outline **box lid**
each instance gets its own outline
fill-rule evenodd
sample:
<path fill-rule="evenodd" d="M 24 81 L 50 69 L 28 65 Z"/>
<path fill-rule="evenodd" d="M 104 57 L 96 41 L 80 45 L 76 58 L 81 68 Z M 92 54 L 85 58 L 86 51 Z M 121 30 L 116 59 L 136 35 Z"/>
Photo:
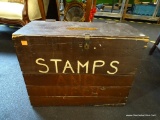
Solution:
<path fill-rule="evenodd" d="M 109 23 L 95 22 L 89 23 L 91 22 L 68 22 L 58 21 L 54 22 L 40 21 L 32 21 L 14 33 L 13 32 L 13 37 L 24 36 L 63 36 L 67 37 L 72 36 L 84 36 L 87 34 L 94 37 L 102 37 L 117 38 L 121 37 L 126 38 L 133 38 L 148 39 L 148 37 L 143 34 L 136 29 L 129 25 L 124 23 Z"/>

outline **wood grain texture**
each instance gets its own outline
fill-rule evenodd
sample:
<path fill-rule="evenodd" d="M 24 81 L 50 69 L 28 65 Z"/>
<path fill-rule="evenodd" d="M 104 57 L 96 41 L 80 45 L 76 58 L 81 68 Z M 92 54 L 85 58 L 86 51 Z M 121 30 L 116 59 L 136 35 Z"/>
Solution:
<path fill-rule="evenodd" d="M 127 98 L 134 79 L 134 76 L 142 58 L 143 53 L 148 41 L 148 37 L 144 35 L 129 25 L 120 23 L 108 24 L 102 23 L 68 22 L 42 22 L 35 21 L 28 24 L 24 27 L 13 34 L 13 38 L 18 58 L 25 82 L 32 106 L 37 106 L 69 105 L 117 105 L 126 103 Z M 85 49 L 86 42 L 90 49 Z M 60 60 L 56 64 L 55 60 Z M 22 44 L 23 40 L 26 44 Z"/>
<path fill-rule="evenodd" d="M 67 97 L 63 96 L 65 97 L 29 97 L 31 102 L 31 105 L 36 106 L 62 106 L 66 105 L 68 106 L 72 105 L 76 106 L 79 105 L 77 106 L 88 105 L 104 105 L 102 106 L 109 105 L 124 105 L 126 102 L 126 98 L 124 97 L 77 97 L 79 96 L 75 97 Z"/>
<path fill-rule="evenodd" d="M 76 38 L 81 36 L 84 37 L 86 33 L 87 34 L 90 34 L 90 36 L 95 36 L 113 38 L 118 38 L 122 37 L 127 38 L 131 38 L 131 37 L 136 39 L 140 38 L 144 40 L 149 38 L 143 34 L 133 27 L 127 24 L 123 23 L 105 23 L 95 22 L 97 23 L 91 22 L 93 23 L 87 22 L 66 22 L 58 21 L 54 22 L 38 21 L 32 21 L 26 26 L 19 30 L 14 33 L 13 32 L 13 36 L 19 37 L 22 36 L 34 36 L 38 37 L 42 36 L 53 37 L 53 38 L 56 36 L 67 37 L 71 36 L 76 37 Z M 93 27 L 91 28 L 96 28 L 98 29 L 93 31 L 75 30 L 73 33 L 73 30 L 65 29 L 69 27 L 77 27 L 75 28 L 81 27 L 88 28 Z M 13 40 L 15 40 L 14 38 Z"/>
<path fill-rule="evenodd" d="M 31 96 L 63 96 L 61 97 L 66 96 L 87 96 L 85 97 L 91 96 L 95 96 L 100 97 L 98 96 L 109 97 L 127 97 L 129 93 L 129 91 L 131 87 L 115 87 L 109 86 L 111 87 L 102 86 L 94 87 L 96 86 L 92 87 L 88 86 L 84 87 L 80 86 L 62 86 L 64 87 L 60 86 L 27 86 L 28 95 Z"/>
<path fill-rule="evenodd" d="M 29 86 L 29 85 L 38 86 L 132 86 L 132 83 L 134 79 L 134 76 L 122 75 L 124 76 L 112 76 L 100 75 L 82 74 L 48 74 L 23 74 L 24 80 L 25 80 L 25 84 Z"/>
<path fill-rule="evenodd" d="M 51 38 L 53 37 L 48 37 L 47 39 L 43 37 L 39 38 L 40 37 L 31 37 L 27 38 L 22 38 L 22 40 L 24 39 L 27 41 L 28 45 L 24 46 L 21 45 L 21 40 L 19 39 L 15 42 L 15 46 L 22 71 L 26 74 L 38 74 L 40 70 L 44 70 L 45 68 L 44 66 L 36 64 L 36 60 L 39 58 L 43 58 L 44 60 L 44 64 L 48 65 L 49 69 L 48 73 L 55 73 L 55 68 L 54 63 L 49 60 L 54 59 L 59 59 L 63 60 L 58 64 L 60 74 L 63 71 L 66 61 L 69 60 L 76 74 L 77 70 L 77 62 L 78 60 L 83 63 L 84 63 L 89 60 L 89 74 L 92 73 L 93 63 L 96 60 L 101 60 L 105 61 L 105 65 L 103 68 L 99 68 L 98 67 L 94 74 L 107 74 L 106 71 L 114 71 L 114 69 L 110 67 L 110 63 L 114 60 L 119 61 L 118 70 L 117 74 L 119 75 L 128 74 L 135 74 L 137 68 L 139 64 L 143 54 L 144 48 L 146 44 L 144 41 L 136 41 L 132 39 L 128 40 L 122 39 L 115 39 L 95 38 L 91 38 L 90 41 L 90 49 L 86 51 L 83 47 L 84 42 L 84 38 L 76 38 L 76 39 L 71 37 L 61 38 L 57 37 Z M 80 73 L 85 73 L 85 69 L 81 69 Z M 66 73 L 73 73 L 70 71 L 66 71 Z M 114 48 L 113 50 L 113 46 L 114 44 Z"/>

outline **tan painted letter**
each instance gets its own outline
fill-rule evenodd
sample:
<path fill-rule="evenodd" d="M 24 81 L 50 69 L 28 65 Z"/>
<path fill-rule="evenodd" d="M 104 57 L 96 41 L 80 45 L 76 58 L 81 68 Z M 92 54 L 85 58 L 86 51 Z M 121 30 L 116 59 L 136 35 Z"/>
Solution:
<path fill-rule="evenodd" d="M 39 70 L 40 73 L 48 73 L 49 69 L 49 68 L 46 64 L 40 63 L 38 62 L 41 61 L 46 61 L 42 58 L 38 58 L 37 60 L 36 58 L 36 63 L 39 65 L 45 66 L 46 67 L 46 71 L 43 71 Z"/>
<path fill-rule="evenodd" d="M 51 62 L 52 60 L 55 64 L 55 69 L 57 74 L 58 72 L 58 67 L 57 62 L 63 61 L 60 59 L 50 59 Z"/>
<path fill-rule="evenodd" d="M 77 67 L 78 65 L 77 72 L 78 73 L 80 73 L 80 65 L 82 68 L 86 67 L 86 73 L 88 73 L 88 71 L 89 61 L 88 61 L 84 64 L 83 64 L 79 61 L 77 61 Z"/>
<path fill-rule="evenodd" d="M 96 73 L 95 72 L 95 68 L 97 67 L 101 67 L 105 65 L 105 62 L 101 60 L 98 60 L 94 61 L 92 70 L 92 74 Z M 99 65 L 96 64 L 99 63 L 103 63 Z"/>
<path fill-rule="evenodd" d="M 72 73 L 76 73 L 73 71 L 73 69 L 69 61 L 67 60 L 62 73 L 66 73 L 65 72 L 68 67 L 72 72 Z"/>
<path fill-rule="evenodd" d="M 114 64 L 119 64 L 119 61 L 112 61 L 110 64 L 111 67 L 115 69 L 115 70 L 116 71 L 112 72 L 107 71 L 108 74 L 113 74 L 117 73 L 118 69 L 117 67 L 112 64 L 116 63 Z"/>

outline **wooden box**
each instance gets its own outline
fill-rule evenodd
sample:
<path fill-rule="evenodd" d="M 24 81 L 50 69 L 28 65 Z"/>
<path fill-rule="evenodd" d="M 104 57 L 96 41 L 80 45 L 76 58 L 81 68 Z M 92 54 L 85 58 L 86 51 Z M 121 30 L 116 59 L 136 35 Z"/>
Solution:
<path fill-rule="evenodd" d="M 34 106 L 43 106 L 66 105 L 124 105 L 128 97 L 137 68 L 142 58 L 144 49 L 147 47 L 148 37 L 138 31 L 129 25 L 122 23 L 102 23 L 94 22 L 96 23 L 74 22 L 57 22 L 33 21 L 20 29 L 13 34 L 13 39 L 19 62 L 21 68 L 31 104 Z"/>

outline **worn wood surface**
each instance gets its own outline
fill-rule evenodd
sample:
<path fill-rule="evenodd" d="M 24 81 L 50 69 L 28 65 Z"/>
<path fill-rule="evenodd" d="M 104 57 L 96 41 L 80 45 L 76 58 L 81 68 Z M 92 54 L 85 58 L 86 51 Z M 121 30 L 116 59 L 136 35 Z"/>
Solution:
<path fill-rule="evenodd" d="M 84 86 L 86 87 L 82 86 L 27 86 L 28 95 L 31 96 L 95 96 L 100 97 L 98 96 L 113 97 L 127 97 L 129 93 L 129 91 L 131 87 L 132 86 L 126 87 L 119 87 L 115 86 L 117 87 L 108 86 L 110 87 L 106 86 Z"/>
<path fill-rule="evenodd" d="M 143 54 L 143 51 L 146 46 L 146 42 L 145 42 L 141 40 L 135 40 L 132 38 L 124 39 L 116 38 L 118 39 L 93 38 L 91 36 L 89 46 L 90 46 L 88 50 L 84 49 L 84 46 L 83 46 L 85 42 L 84 38 L 65 37 L 59 38 L 61 37 L 46 37 L 48 38 L 43 37 L 39 38 L 40 37 L 23 37 L 18 40 L 15 41 L 15 46 L 22 71 L 26 74 L 41 74 L 40 70 L 41 71 L 46 71 L 46 67 L 47 66 L 49 70 L 45 73 L 63 73 L 67 60 L 70 64 L 73 69 L 71 72 L 71 69 L 66 69 L 65 73 L 77 73 L 100 74 L 108 74 L 107 71 L 114 72 L 115 70 L 110 64 L 114 61 L 118 61 L 119 63 L 120 64 L 114 63 L 115 68 L 116 66 L 118 71 L 114 74 L 116 75 L 121 75 L 128 74 L 132 75 L 135 74 L 136 70 L 141 59 Z M 78 68 L 78 61 L 84 64 L 88 61 L 88 68 Z M 97 67 L 93 71 L 95 61 L 99 61 L 100 60 L 101 61 L 96 64 L 105 64 L 101 67 Z M 62 60 L 57 63 L 57 66 L 58 72 L 56 72 L 56 68 L 55 64 L 54 59 Z M 22 39 L 26 40 L 28 45 L 22 45 L 21 41 L 24 40 Z M 45 64 L 46 66 L 38 64 L 35 60 L 40 60 L 37 62 L 41 63 Z M 88 72 L 86 72 L 86 69 L 88 69 Z M 114 45 L 114 50 L 113 48 Z"/>
<path fill-rule="evenodd" d="M 83 23 L 77 22 L 76 24 L 73 22 L 41 22 L 35 21 L 28 24 L 24 27 L 13 34 L 14 43 L 18 58 L 25 82 L 29 97 L 32 105 L 37 106 L 67 105 L 117 105 L 126 103 L 127 98 L 133 82 L 135 74 L 142 57 L 144 49 L 147 47 L 148 37 L 126 24 L 118 23 L 113 24 L 105 23 Z M 85 47 L 86 43 L 88 47 Z"/>
<path fill-rule="evenodd" d="M 66 106 L 75 105 L 101 105 L 105 106 L 103 105 L 124 105 L 126 102 L 127 98 L 123 97 L 77 97 L 79 96 L 72 97 L 74 96 L 70 97 L 57 97 L 59 96 L 55 97 L 41 97 L 37 96 L 39 97 L 29 97 L 32 105 L 35 106 L 54 106 L 58 105 L 59 106 L 68 105 Z"/>
<path fill-rule="evenodd" d="M 123 75 L 121 76 L 114 76 L 100 75 L 82 74 L 48 74 L 23 74 L 25 82 L 26 85 L 30 86 L 34 85 L 32 86 L 123 86 L 132 86 L 132 83 L 134 79 L 134 76 Z"/>
<path fill-rule="evenodd" d="M 126 101 L 130 91 L 134 77 L 135 76 L 122 75 L 124 76 L 114 76 L 102 75 L 80 74 L 29 74 L 23 74 L 28 94 L 30 98 L 31 104 L 34 106 L 43 106 L 62 105 L 60 106 L 67 105 L 105 105 L 103 104 L 110 105 L 123 105 Z"/>
<path fill-rule="evenodd" d="M 78 38 L 79 37 L 83 37 L 84 39 L 85 34 L 90 34 L 90 36 L 94 36 L 105 37 L 110 38 L 108 37 L 115 38 L 123 37 L 126 38 L 130 38 L 132 37 L 136 39 L 137 38 L 144 38 L 141 40 L 148 39 L 148 37 L 143 34 L 136 29 L 129 25 L 124 23 L 102 23 L 98 22 L 94 23 L 84 22 L 64 22 L 58 21 L 54 22 L 38 21 L 32 21 L 24 27 L 13 33 L 13 38 L 23 36 L 37 36 L 35 37 L 42 36 L 40 37 L 44 36 L 49 37 L 49 36 L 54 37 L 58 36 L 61 37 L 69 37 L 69 36 Z M 87 28 L 96 28 L 95 30 L 91 30 Z M 68 29 L 70 28 L 75 28 L 73 29 Z M 82 29 L 83 28 L 85 29 Z"/>

